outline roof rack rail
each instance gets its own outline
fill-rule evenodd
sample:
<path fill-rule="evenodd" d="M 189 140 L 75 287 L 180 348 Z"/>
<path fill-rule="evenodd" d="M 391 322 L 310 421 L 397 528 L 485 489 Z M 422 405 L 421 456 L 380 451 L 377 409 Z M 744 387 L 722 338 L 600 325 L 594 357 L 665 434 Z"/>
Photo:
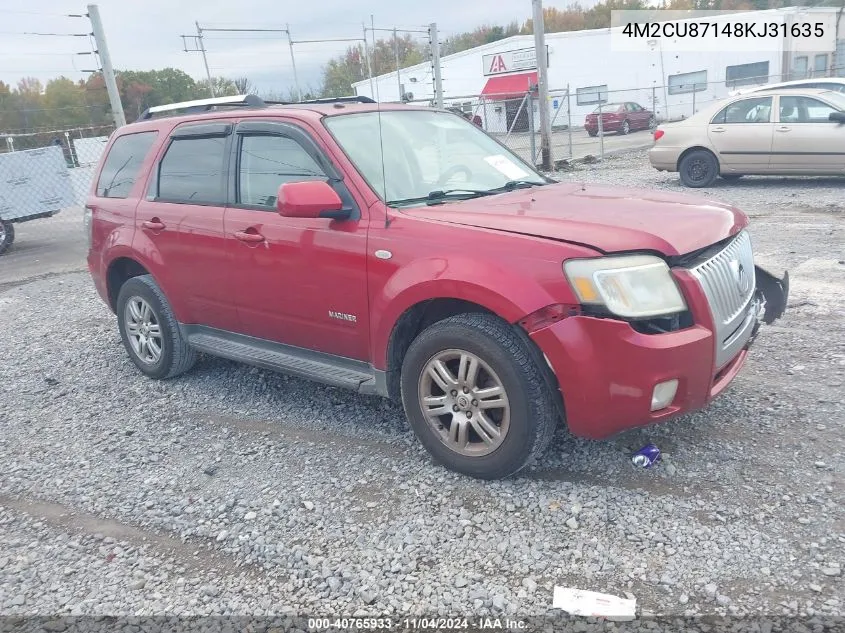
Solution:
<path fill-rule="evenodd" d="M 183 102 L 151 107 L 145 110 L 138 120 L 149 120 L 156 114 L 169 113 L 182 110 L 190 112 L 197 112 L 208 111 L 218 106 L 231 107 L 261 108 L 270 105 L 324 104 L 335 103 L 377 103 L 372 99 L 365 96 L 352 96 L 321 98 L 297 102 L 279 101 L 266 101 L 255 95 L 239 95 L 233 96 L 204 99 Z"/>
<path fill-rule="evenodd" d="M 311 104 L 332 103 L 376 103 L 376 101 L 369 97 L 364 96 L 352 95 L 354 96 L 332 97 L 315 99 L 302 101 L 301 103 Z"/>
<path fill-rule="evenodd" d="M 260 97 L 253 95 L 239 95 L 233 96 L 195 100 L 151 107 L 145 110 L 140 117 L 141 120 L 151 119 L 156 114 L 178 111 L 178 110 L 199 111 L 207 111 L 217 106 L 259 107 L 263 107 L 265 103 Z"/>

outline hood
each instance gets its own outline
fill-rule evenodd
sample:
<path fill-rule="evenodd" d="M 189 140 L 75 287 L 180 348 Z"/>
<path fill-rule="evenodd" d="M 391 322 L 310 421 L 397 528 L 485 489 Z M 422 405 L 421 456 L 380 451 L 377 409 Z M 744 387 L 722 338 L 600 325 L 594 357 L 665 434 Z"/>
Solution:
<path fill-rule="evenodd" d="M 746 215 L 731 206 L 690 195 L 659 192 L 649 190 L 562 183 L 558 183 L 491 196 L 427 207 L 407 209 L 407 213 L 418 217 L 464 225 L 548 238 L 589 246 L 607 253 L 637 250 L 653 250 L 670 257 L 685 254 L 713 244 L 734 234 L 747 225 Z"/>

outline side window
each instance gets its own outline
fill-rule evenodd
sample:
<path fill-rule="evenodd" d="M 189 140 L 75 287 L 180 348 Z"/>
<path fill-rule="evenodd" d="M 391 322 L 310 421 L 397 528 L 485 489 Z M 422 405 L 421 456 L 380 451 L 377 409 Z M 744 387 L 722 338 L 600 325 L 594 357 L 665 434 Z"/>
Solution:
<path fill-rule="evenodd" d="M 224 137 L 191 137 L 173 139 L 161 162 L 159 171 L 157 200 L 180 203 L 195 204 L 225 204 L 224 164 L 226 141 Z"/>
<path fill-rule="evenodd" d="M 96 195 L 100 197 L 113 198 L 127 198 L 138 177 L 142 165 L 157 136 L 157 132 L 152 131 L 120 136 L 115 140 L 103 165 L 97 184 Z"/>
<path fill-rule="evenodd" d="M 759 97 L 742 100 L 732 103 L 727 106 L 722 110 L 712 119 L 711 123 L 718 124 L 759 123 L 769 123 L 771 119 L 772 97 Z"/>
<path fill-rule="evenodd" d="M 813 123 L 828 122 L 830 113 L 838 111 L 833 107 L 817 99 L 800 96 L 782 96 L 780 99 L 780 106 L 779 110 L 780 118 L 780 122 L 791 123 Z"/>
<path fill-rule="evenodd" d="M 239 204 L 274 208 L 279 187 L 284 183 L 318 179 L 326 180 L 327 176 L 319 165 L 298 142 L 288 137 L 269 135 L 244 135 L 241 142 L 238 178 Z"/>

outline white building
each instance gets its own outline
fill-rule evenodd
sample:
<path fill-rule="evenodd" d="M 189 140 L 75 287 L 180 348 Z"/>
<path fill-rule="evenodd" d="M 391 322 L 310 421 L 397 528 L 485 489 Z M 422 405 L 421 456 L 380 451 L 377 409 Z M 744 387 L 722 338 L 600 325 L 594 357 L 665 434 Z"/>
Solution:
<path fill-rule="evenodd" d="M 814 76 L 845 76 L 845 19 L 837 8 L 791 8 L 693 19 L 696 23 L 711 22 L 716 26 L 749 21 L 780 25 L 784 36 L 737 40 L 709 40 L 702 45 L 691 38 L 624 40 L 621 27 L 546 34 L 551 116 L 555 127 L 582 125 L 585 116 L 600 104 L 632 101 L 654 111 L 659 119 L 677 119 L 689 116 L 703 105 L 725 97 L 736 87 Z M 457 106 L 479 117 L 489 132 L 524 131 L 530 126 L 524 97 L 537 80 L 533 35 L 512 37 L 441 58 L 444 107 Z M 434 103 L 433 67 L 428 62 L 383 75 L 352 84 L 356 93 L 384 102 L 399 101 L 403 90 L 408 100 Z M 791 25 L 816 24 L 825 23 L 825 37 L 812 40 L 812 50 L 791 36 Z M 532 102 L 536 122 L 537 103 Z"/>

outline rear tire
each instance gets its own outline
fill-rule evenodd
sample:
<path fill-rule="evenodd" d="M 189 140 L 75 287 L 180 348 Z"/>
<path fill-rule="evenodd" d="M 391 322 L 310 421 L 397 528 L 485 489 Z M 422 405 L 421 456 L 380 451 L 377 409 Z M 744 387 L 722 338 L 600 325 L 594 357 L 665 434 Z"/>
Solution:
<path fill-rule="evenodd" d="M 715 156 L 710 152 L 706 150 L 696 150 L 689 153 L 682 158 L 679 164 L 679 171 L 681 183 L 688 187 L 695 188 L 710 187 L 715 181 L 719 172 L 718 162 Z"/>
<path fill-rule="evenodd" d="M 457 315 L 438 322 L 426 329 L 413 341 L 404 358 L 401 376 L 401 393 L 406 415 L 417 437 L 436 461 L 453 471 L 481 479 L 498 479 L 510 476 L 537 460 L 548 447 L 558 422 L 556 406 L 543 375 L 526 346 L 509 325 L 492 315 L 475 313 Z"/>
<path fill-rule="evenodd" d="M 623 135 L 627 135 L 631 132 L 630 124 L 628 120 L 624 120 L 620 129 L 620 134 Z"/>
<path fill-rule="evenodd" d="M 10 221 L 0 220 L 0 255 L 4 254 L 11 246 L 14 241 L 15 237 L 14 225 Z"/>
<path fill-rule="evenodd" d="M 119 292 L 116 308 L 120 333 L 129 357 L 140 371 L 150 378 L 159 379 L 173 378 L 191 369 L 197 360 L 196 352 L 183 337 L 177 321 L 163 292 L 149 274 L 130 278 L 124 283 Z"/>
<path fill-rule="evenodd" d="M 591 137 L 595 137 L 598 135 L 598 131 L 588 131 L 588 135 Z"/>

